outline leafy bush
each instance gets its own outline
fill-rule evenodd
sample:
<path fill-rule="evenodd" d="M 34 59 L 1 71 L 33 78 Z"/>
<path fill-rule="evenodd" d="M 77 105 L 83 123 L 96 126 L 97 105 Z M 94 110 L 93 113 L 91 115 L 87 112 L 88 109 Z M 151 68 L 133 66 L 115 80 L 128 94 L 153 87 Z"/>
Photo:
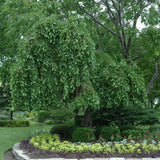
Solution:
<path fill-rule="evenodd" d="M 55 121 L 53 120 L 48 120 L 44 122 L 49 125 L 55 124 Z"/>
<path fill-rule="evenodd" d="M 100 133 L 102 128 L 104 127 L 102 125 L 101 127 L 97 127 L 94 132 L 96 139 L 98 139 L 100 134 L 102 133 Z"/>
<path fill-rule="evenodd" d="M 0 127 L 26 127 L 30 125 L 30 122 L 28 121 L 19 120 L 15 121 L 11 120 L 0 120 Z"/>
<path fill-rule="evenodd" d="M 160 126 L 158 125 L 154 125 L 149 127 L 149 132 L 153 132 L 159 130 L 160 130 Z"/>
<path fill-rule="evenodd" d="M 100 132 L 100 133 L 102 136 L 106 141 L 110 141 L 111 140 L 111 136 L 114 135 L 115 135 L 119 134 L 120 136 L 120 132 L 119 128 L 115 127 L 108 126 L 104 126 L 104 128 L 103 126 Z"/>
<path fill-rule="evenodd" d="M 62 137 L 68 139 L 72 139 L 72 135 L 73 129 L 74 131 L 76 127 L 72 124 L 57 124 L 59 125 L 55 125 L 51 128 L 50 133 L 53 134 L 59 134 L 61 138 Z"/>
<path fill-rule="evenodd" d="M 94 134 L 92 130 L 88 128 L 84 128 L 80 127 L 80 128 L 75 129 L 72 134 L 72 140 L 76 142 L 89 142 L 95 139 L 95 138 Z"/>
<path fill-rule="evenodd" d="M 43 122 L 47 119 L 51 117 L 49 112 L 47 111 L 42 110 L 38 112 L 37 118 L 38 122 Z"/>
<path fill-rule="evenodd" d="M 0 116 L 0 120 L 10 120 L 10 117 L 6 116 Z"/>
<path fill-rule="evenodd" d="M 131 130 L 126 130 L 122 132 L 122 136 L 126 136 L 126 137 L 130 136 L 133 137 L 137 137 L 140 132 L 141 134 L 141 131 L 139 130 L 129 129 Z"/>

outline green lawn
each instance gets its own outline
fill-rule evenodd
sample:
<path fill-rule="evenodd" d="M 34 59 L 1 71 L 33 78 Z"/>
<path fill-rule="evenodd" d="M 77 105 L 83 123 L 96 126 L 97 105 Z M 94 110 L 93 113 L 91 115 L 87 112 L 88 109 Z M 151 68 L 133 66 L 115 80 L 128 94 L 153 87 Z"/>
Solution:
<path fill-rule="evenodd" d="M 0 160 L 4 160 L 3 153 L 4 155 L 4 152 L 13 147 L 14 144 L 21 141 L 21 140 L 25 139 L 31 135 L 33 135 L 37 129 L 38 130 L 39 130 L 43 128 L 49 129 L 51 126 L 43 124 L 31 124 L 30 127 L 0 127 Z"/>

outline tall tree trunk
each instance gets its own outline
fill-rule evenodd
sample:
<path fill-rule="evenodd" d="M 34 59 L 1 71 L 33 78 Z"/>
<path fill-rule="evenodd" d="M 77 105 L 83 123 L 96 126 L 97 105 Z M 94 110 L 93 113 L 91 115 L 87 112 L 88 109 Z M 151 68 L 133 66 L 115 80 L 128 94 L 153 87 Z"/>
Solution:
<path fill-rule="evenodd" d="M 92 126 L 92 122 L 91 113 L 94 111 L 92 110 L 87 108 L 86 112 L 85 110 L 83 125 L 84 123 L 84 127 L 89 128 L 93 127 Z"/>
<path fill-rule="evenodd" d="M 160 73 L 158 73 L 158 64 L 156 61 L 155 66 L 155 71 L 153 76 L 152 77 L 152 78 L 149 83 L 146 89 L 146 91 L 147 95 L 148 95 L 152 88 L 157 79 L 160 77 Z"/>

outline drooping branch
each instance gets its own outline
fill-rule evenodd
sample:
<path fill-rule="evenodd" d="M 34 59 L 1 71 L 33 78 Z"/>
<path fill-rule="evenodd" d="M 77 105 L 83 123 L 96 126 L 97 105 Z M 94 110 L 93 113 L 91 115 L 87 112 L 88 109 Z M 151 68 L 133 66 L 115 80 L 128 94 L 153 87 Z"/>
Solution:
<path fill-rule="evenodd" d="M 158 71 L 158 64 L 156 61 L 155 65 L 155 69 L 154 74 L 151 79 L 146 89 L 146 94 L 148 95 L 151 90 L 153 87 L 153 85 L 157 80 L 160 76 L 160 73 Z"/>

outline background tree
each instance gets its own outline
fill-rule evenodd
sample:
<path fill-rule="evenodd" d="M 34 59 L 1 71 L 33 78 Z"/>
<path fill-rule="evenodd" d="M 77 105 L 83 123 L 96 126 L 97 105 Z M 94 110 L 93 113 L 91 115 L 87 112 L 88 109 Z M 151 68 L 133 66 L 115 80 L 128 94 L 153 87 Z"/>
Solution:
<path fill-rule="evenodd" d="M 122 57 L 126 59 L 127 63 L 133 63 L 137 64 L 135 61 L 143 54 L 138 54 L 137 50 L 139 50 L 140 49 L 140 52 L 144 54 L 146 52 L 142 46 L 141 45 L 141 49 L 139 47 L 133 45 L 131 45 L 137 42 L 135 42 L 139 33 L 139 31 L 137 28 L 137 23 L 139 19 L 147 25 L 152 25 L 152 27 L 158 24 L 159 24 L 159 1 L 145 0 L 146 1 L 139 0 L 133 1 L 129 0 L 121 1 L 117 0 L 113 0 L 107 1 L 108 0 L 90 1 L 78 1 L 78 0 L 73 2 L 69 0 L 65 0 L 64 3 L 64 7 L 68 8 L 67 12 L 76 11 L 78 15 L 79 14 L 84 16 L 88 21 L 90 17 L 92 20 L 93 18 L 93 23 L 97 25 L 102 27 L 104 30 L 103 34 L 107 34 L 110 33 L 116 42 L 118 40 L 121 47 L 121 51 Z M 155 79 L 154 73 L 152 70 L 152 76 L 150 80 L 149 79 L 146 88 L 146 92 L 148 95 L 151 90 L 147 89 L 152 87 L 153 85 L 153 79 Z M 157 66 L 155 62 L 155 71 Z M 106 49 L 108 46 L 106 42 L 106 44 Z M 115 54 L 111 56 L 114 58 Z M 158 78 L 158 77 L 154 81 L 155 82 Z M 97 27 L 98 29 L 101 27 Z M 118 56 L 119 58 L 119 53 Z"/>

